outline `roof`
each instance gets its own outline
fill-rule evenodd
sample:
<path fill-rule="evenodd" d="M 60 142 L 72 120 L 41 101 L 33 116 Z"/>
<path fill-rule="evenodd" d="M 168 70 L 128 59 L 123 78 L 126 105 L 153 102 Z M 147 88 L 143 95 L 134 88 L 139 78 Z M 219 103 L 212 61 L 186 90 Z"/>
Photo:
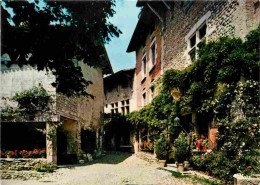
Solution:
<path fill-rule="evenodd" d="M 151 12 L 147 6 L 144 6 L 141 12 L 141 14 L 136 27 L 133 34 L 127 49 L 127 52 L 131 52 L 136 51 L 139 47 L 145 43 L 147 33 L 153 28 L 154 28 L 153 26 L 155 23 L 156 16 Z"/>
<path fill-rule="evenodd" d="M 132 52 L 137 50 L 140 46 L 145 44 L 147 34 L 149 34 L 149 32 L 153 31 L 155 27 L 154 27 L 156 22 L 158 18 L 156 14 L 150 9 L 151 7 L 156 10 L 159 15 L 160 13 L 160 16 L 164 16 L 165 13 L 168 5 L 165 4 L 164 1 L 144 0 L 138 0 L 136 6 L 139 7 L 143 7 L 137 24 L 129 44 L 127 50 L 127 52 Z M 150 8 L 147 6 L 148 2 L 150 7 Z"/>
<path fill-rule="evenodd" d="M 105 81 L 119 77 L 121 75 L 123 75 L 128 74 L 133 75 L 135 71 L 135 68 L 131 68 L 127 69 L 124 69 L 117 72 L 111 75 L 104 77 L 104 79 Z"/>
<path fill-rule="evenodd" d="M 106 64 L 102 67 L 103 71 L 103 74 L 113 74 L 114 73 L 112 67 L 111 63 L 108 56 L 105 46 L 103 44 L 104 55 L 105 59 L 104 57 L 105 63 Z"/>

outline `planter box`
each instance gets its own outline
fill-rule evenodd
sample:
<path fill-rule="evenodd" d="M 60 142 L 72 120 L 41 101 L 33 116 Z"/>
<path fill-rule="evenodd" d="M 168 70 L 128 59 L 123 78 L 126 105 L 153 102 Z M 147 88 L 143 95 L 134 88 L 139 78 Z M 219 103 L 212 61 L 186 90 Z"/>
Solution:
<path fill-rule="evenodd" d="M 256 175 L 256 177 L 246 177 L 240 174 L 236 174 L 232 177 L 234 177 L 234 185 L 242 185 L 253 184 L 251 185 L 255 184 L 258 185 L 256 184 L 260 184 L 260 174 Z"/>

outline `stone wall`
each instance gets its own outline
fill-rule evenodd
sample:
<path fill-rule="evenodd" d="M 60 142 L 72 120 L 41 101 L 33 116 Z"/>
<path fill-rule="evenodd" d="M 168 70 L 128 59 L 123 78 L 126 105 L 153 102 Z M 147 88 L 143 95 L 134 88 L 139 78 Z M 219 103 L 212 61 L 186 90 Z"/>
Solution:
<path fill-rule="evenodd" d="M 74 120 L 78 121 L 79 125 L 85 129 L 96 128 L 100 127 L 101 120 L 101 114 L 103 113 L 104 101 L 103 75 L 102 70 L 103 69 L 90 67 L 83 63 L 84 62 L 79 62 L 80 67 L 81 66 L 84 78 L 94 83 L 87 87 L 87 92 L 95 97 L 94 98 L 76 97 L 71 97 L 69 98 L 61 94 L 57 94 L 57 112 L 62 116 Z"/>
<path fill-rule="evenodd" d="M 1 158 L 0 161 L 1 166 L 1 170 L 35 170 L 36 165 L 41 164 L 47 163 L 47 159 L 43 158 L 35 158 L 37 159 L 31 158 Z"/>
<path fill-rule="evenodd" d="M 47 160 L 43 158 L 41 159 L 31 159 L 17 158 L 5 159 L 1 158 L 0 160 L 1 168 L 1 179 L 14 179 L 33 180 L 37 180 L 43 177 L 44 177 L 45 173 L 39 172 L 36 171 L 36 166 L 38 165 L 47 163 Z"/>
<path fill-rule="evenodd" d="M 111 113 L 111 109 L 113 109 L 112 104 L 118 103 L 118 107 L 119 113 L 122 113 L 121 107 L 125 107 L 127 99 L 129 101 L 128 107 L 131 107 L 132 105 L 130 102 L 131 97 L 132 99 L 132 93 L 133 83 L 134 73 L 135 69 L 126 69 L 121 71 L 120 71 L 110 76 L 104 78 L 105 101 L 104 113 Z M 123 105 L 122 101 L 124 101 Z"/>
<path fill-rule="evenodd" d="M 16 64 L 11 65 L 8 69 L 6 65 L 2 64 L 1 65 L 1 98 L 5 97 L 6 98 L 10 98 L 14 96 L 16 92 L 22 92 L 31 88 L 40 84 L 38 83 L 42 83 L 43 87 L 48 91 L 48 93 L 54 96 L 56 95 L 56 89 L 50 84 L 54 82 L 55 82 L 55 76 L 46 73 L 46 70 L 40 71 L 39 71 L 35 68 L 28 65 L 24 65 L 23 67 L 20 67 Z M 17 105 L 9 101 L 1 99 L 1 103 L 0 106 L 3 107 L 9 106 L 9 105 L 14 107 Z"/>
<path fill-rule="evenodd" d="M 203 16 L 210 12 L 210 17 L 206 20 L 207 24 L 207 40 L 215 40 L 221 36 L 225 36 L 238 37 L 244 38 L 248 33 L 251 29 L 256 29 L 260 22 L 259 9 L 255 7 L 256 0 L 240 0 L 238 1 L 206 1 L 195 1 L 192 5 L 188 10 L 182 7 L 182 2 L 175 2 L 173 10 L 167 12 L 166 21 L 166 27 L 165 31 L 163 35 L 163 63 L 162 65 L 163 71 L 173 68 L 173 69 L 182 70 L 192 63 L 187 59 L 188 52 L 187 50 L 188 44 L 185 38 Z"/>

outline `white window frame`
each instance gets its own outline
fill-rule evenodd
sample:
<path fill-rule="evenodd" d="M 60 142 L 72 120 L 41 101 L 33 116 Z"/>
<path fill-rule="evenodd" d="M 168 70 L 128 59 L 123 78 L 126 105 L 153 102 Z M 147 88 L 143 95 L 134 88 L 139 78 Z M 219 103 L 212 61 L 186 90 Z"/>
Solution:
<path fill-rule="evenodd" d="M 150 51 L 149 54 L 149 72 L 153 69 L 156 63 L 157 56 L 156 49 L 157 51 L 156 37 L 154 36 L 154 32 L 151 37 Z M 155 50 L 154 56 L 155 54 L 154 63 L 152 61 L 152 48 L 154 45 L 154 52 Z"/>
<path fill-rule="evenodd" d="M 145 91 L 142 95 L 142 103 L 143 107 L 147 105 L 147 95 Z M 144 97 L 145 95 L 145 99 Z"/>
<path fill-rule="evenodd" d="M 206 24 L 207 26 L 206 31 L 206 35 L 204 36 L 206 39 L 206 41 L 209 35 L 211 31 L 211 34 L 214 30 L 209 30 L 208 25 L 208 20 L 211 15 L 211 12 L 209 11 L 196 23 L 190 31 L 185 37 L 185 40 L 187 44 L 187 58 L 190 63 L 192 63 L 191 56 L 190 58 L 190 53 L 194 48 L 195 50 L 195 58 L 196 60 L 198 56 L 196 50 L 200 49 L 199 48 L 198 46 L 201 42 L 201 39 L 199 37 L 199 30 Z M 194 34 L 196 37 L 195 45 L 192 48 L 190 42 L 191 38 L 193 38 Z M 213 28 L 215 29 L 215 27 Z"/>

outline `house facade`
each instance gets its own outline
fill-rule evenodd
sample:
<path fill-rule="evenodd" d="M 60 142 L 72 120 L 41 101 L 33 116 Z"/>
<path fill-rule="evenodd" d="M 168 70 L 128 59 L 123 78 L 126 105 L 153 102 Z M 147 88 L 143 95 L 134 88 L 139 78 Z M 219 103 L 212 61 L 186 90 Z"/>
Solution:
<path fill-rule="evenodd" d="M 36 86 L 38 86 L 40 82 L 44 88 L 52 98 L 50 119 L 46 119 L 42 118 L 30 120 L 25 120 L 19 125 L 23 125 L 25 133 L 19 133 L 20 126 L 12 122 L 2 122 L 1 127 L 6 130 L 6 134 L 2 136 L 1 140 L 3 144 L 1 149 L 15 150 L 19 148 L 12 148 L 12 143 L 8 143 L 8 139 L 4 136 L 9 134 L 14 131 L 18 133 L 16 142 L 19 141 L 19 137 L 21 134 L 21 139 L 26 138 L 25 142 L 30 139 L 31 143 L 30 146 L 22 145 L 19 146 L 24 146 L 20 150 L 24 149 L 31 150 L 38 147 L 46 148 L 47 157 L 47 161 L 60 164 L 71 163 L 76 163 L 82 153 L 91 153 L 95 150 L 102 149 L 102 137 L 103 121 L 102 117 L 104 110 L 104 97 L 103 74 L 110 74 L 113 72 L 107 55 L 105 49 L 104 50 L 105 57 L 103 59 L 107 65 L 106 68 L 95 67 L 90 67 L 82 61 L 79 61 L 77 65 L 81 67 L 84 78 L 92 82 L 86 89 L 88 93 L 94 96 L 94 98 L 86 97 L 68 97 L 60 93 L 57 93 L 55 88 L 51 85 L 56 80 L 55 76 L 45 70 L 39 71 L 34 67 L 26 65 L 20 67 L 16 64 L 7 67 L 2 60 L 1 63 L 1 110 L 9 106 L 16 107 L 16 105 L 8 100 L 8 98 L 12 98 L 16 93 L 22 92 Z M 36 138 L 34 137 L 39 126 L 47 133 Z M 8 124 L 9 125 L 15 125 L 7 130 Z M 52 132 L 53 136 L 51 138 L 48 133 Z M 40 144 L 34 142 L 39 142 L 36 140 L 41 140 Z"/>
<path fill-rule="evenodd" d="M 182 70 L 191 65 L 198 56 L 197 51 L 199 50 L 202 40 L 215 40 L 221 37 L 227 36 L 244 38 L 250 31 L 257 28 L 260 22 L 259 0 L 218 1 L 147 1 L 138 0 L 137 6 L 142 8 L 138 22 L 128 47 L 127 52 L 136 52 L 136 71 L 134 81 L 134 87 L 133 91 L 136 104 L 137 111 L 151 101 L 154 93 L 150 89 L 154 87 L 153 82 L 160 83 L 160 76 L 169 69 Z M 195 125 L 194 129 L 197 133 L 207 135 L 209 140 L 209 148 L 213 148 L 216 144 L 216 137 L 217 129 L 211 120 L 204 120 L 203 116 L 195 112 L 188 115 L 182 115 L 180 118 L 181 124 L 190 124 Z M 156 54 L 153 56 L 153 42 L 156 42 Z M 155 55 L 155 66 L 152 70 L 154 58 Z M 206 122 L 208 124 L 198 124 Z"/>
<path fill-rule="evenodd" d="M 129 113 L 133 108 L 132 107 L 131 101 L 132 99 L 133 79 L 135 71 L 134 67 L 131 69 L 126 69 L 119 71 L 116 73 L 111 75 L 104 78 L 104 87 L 105 101 L 104 112 L 107 114 L 120 114 L 125 115 Z"/>

